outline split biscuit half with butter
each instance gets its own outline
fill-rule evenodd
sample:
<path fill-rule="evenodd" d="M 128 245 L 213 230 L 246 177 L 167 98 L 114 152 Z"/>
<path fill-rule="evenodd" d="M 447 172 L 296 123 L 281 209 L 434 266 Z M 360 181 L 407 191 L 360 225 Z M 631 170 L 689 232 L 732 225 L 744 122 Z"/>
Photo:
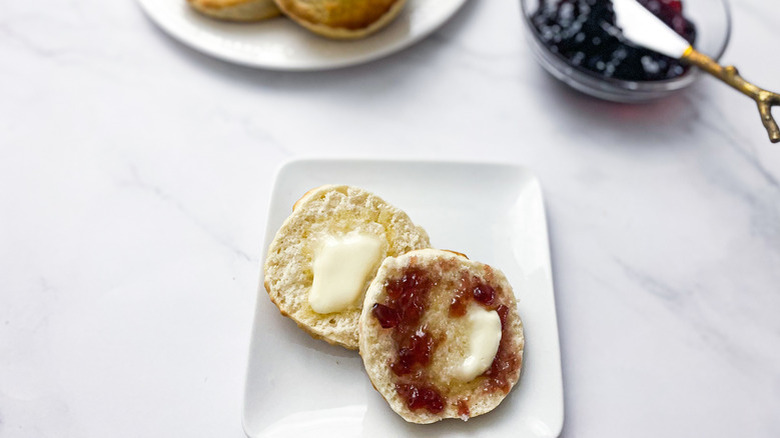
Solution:
<path fill-rule="evenodd" d="M 428 235 L 421 227 L 415 225 L 406 213 L 373 194 L 357 187 L 342 185 L 327 185 L 310 190 L 294 205 L 292 214 L 285 220 L 269 247 L 264 267 L 264 284 L 272 302 L 277 306 L 282 314 L 291 318 L 304 330 L 316 338 L 350 349 L 358 349 L 358 323 L 365 292 L 385 257 L 398 256 L 409 251 L 430 247 Z"/>
<path fill-rule="evenodd" d="M 367 291 L 360 320 L 360 352 L 367 373 L 373 385 L 387 401 L 392 409 L 408 422 L 424 424 L 448 418 L 468 419 L 489 412 L 499 405 L 519 380 L 522 365 L 524 344 L 523 328 L 512 288 L 501 271 L 449 251 L 424 249 L 385 259 Z"/>
<path fill-rule="evenodd" d="M 230 21 L 251 22 L 263 20 L 281 15 L 281 12 L 276 5 L 273 0 L 186 0 L 194 9 L 203 14 L 213 18 Z"/>
<path fill-rule="evenodd" d="M 406 0 L 274 0 L 286 16 L 307 29 L 322 36 L 337 39 L 352 39 L 365 37 L 385 27 L 398 15 L 405 5 Z"/>

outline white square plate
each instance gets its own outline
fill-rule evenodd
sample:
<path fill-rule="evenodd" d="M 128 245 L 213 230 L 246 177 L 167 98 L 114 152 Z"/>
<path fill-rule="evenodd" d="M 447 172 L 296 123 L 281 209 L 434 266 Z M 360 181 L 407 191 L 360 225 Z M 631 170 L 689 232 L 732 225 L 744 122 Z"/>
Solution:
<path fill-rule="evenodd" d="M 367 189 L 407 212 L 414 222 L 428 230 L 433 247 L 456 250 L 502 270 L 514 287 L 525 329 L 526 345 L 522 375 L 519 383 L 495 411 L 467 421 L 449 420 L 425 426 L 408 424 L 395 414 L 370 384 L 358 354 L 311 338 L 287 318 L 282 317 L 268 298 L 261 281 L 248 363 L 243 419 L 245 432 L 249 437 L 350 436 L 381 437 L 418 436 L 480 436 L 555 437 L 560 434 L 563 421 L 563 399 L 560 354 L 545 213 L 540 183 L 528 169 L 511 165 L 426 162 L 304 160 L 287 163 L 277 174 L 269 212 L 264 248 L 269 244 L 297 199 L 311 188 L 325 184 L 350 184 Z"/>

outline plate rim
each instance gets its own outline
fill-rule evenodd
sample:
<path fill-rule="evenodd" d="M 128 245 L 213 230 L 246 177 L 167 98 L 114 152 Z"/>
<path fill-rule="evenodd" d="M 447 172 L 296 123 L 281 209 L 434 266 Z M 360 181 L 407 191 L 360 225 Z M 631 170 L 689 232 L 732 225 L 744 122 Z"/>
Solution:
<path fill-rule="evenodd" d="M 316 63 L 286 65 L 282 63 L 264 62 L 251 58 L 244 57 L 234 52 L 225 52 L 217 49 L 208 44 L 198 44 L 182 27 L 174 25 L 171 21 L 157 15 L 149 5 L 162 0 L 135 0 L 149 20 L 167 35 L 189 48 L 205 55 L 227 62 L 247 67 L 272 71 L 303 72 L 324 71 L 340 69 L 369 63 L 392 55 L 402 51 L 426 38 L 439 29 L 453 18 L 469 0 L 452 0 L 458 3 L 438 21 L 422 31 L 412 36 L 379 48 L 362 56 L 346 58 Z M 313 37 L 322 38 L 314 34 Z M 338 44 L 339 40 L 332 43 Z M 236 23 L 242 25 L 246 23 Z"/>
<path fill-rule="evenodd" d="M 527 166 L 520 164 L 494 161 L 414 159 L 394 158 L 350 158 L 328 157 L 300 157 L 285 160 L 277 166 L 273 175 L 273 182 L 268 203 L 268 210 L 265 216 L 266 220 L 261 246 L 262 256 L 259 262 L 259 275 L 258 286 L 255 292 L 255 301 L 250 338 L 247 350 L 241 418 L 242 429 L 247 438 L 258 438 L 247 431 L 247 383 L 251 372 L 250 362 L 255 329 L 258 319 L 258 301 L 265 295 L 263 266 L 266 258 L 267 237 L 271 232 L 268 220 L 271 213 L 271 207 L 279 193 L 277 189 L 282 173 L 294 166 L 322 163 L 333 165 L 344 164 L 352 166 L 369 164 L 373 165 L 388 164 L 397 166 L 410 165 L 450 166 L 460 165 L 517 169 L 525 172 L 537 187 L 542 207 L 541 213 L 546 247 L 545 263 L 549 267 L 550 297 L 552 308 L 555 346 L 554 351 L 556 358 L 555 365 L 557 379 L 560 383 L 560 392 L 555 398 L 560 401 L 560 411 L 556 413 L 556 421 L 551 430 L 555 438 L 562 434 L 566 416 L 560 334 L 560 328 L 558 320 L 558 309 L 556 297 L 546 202 L 541 182 L 536 173 Z M 522 374 L 526 372 L 524 364 Z"/>

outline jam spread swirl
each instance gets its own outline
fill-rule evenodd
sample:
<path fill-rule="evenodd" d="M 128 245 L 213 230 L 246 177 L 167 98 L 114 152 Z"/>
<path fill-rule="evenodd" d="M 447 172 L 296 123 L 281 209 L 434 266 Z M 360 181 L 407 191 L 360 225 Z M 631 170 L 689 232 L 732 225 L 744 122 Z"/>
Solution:
<path fill-rule="evenodd" d="M 412 384 L 396 384 L 396 392 L 406 401 L 408 407 L 413 410 L 424 408 L 435 415 L 439 413 L 445 408 L 445 402 L 439 391 L 431 386 Z"/>
<path fill-rule="evenodd" d="M 434 341 L 431 336 L 422 329 L 418 329 L 414 334 L 407 338 L 402 340 L 397 355 L 396 361 L 392 363 L 391 368 L 394 373 L 399 376 L 410 374 L 414 369 L 427 366 L 430 361 L 431 354 L 435 346 Z"/>
<path fill-rule="evenodd" d="M 516 374 L 521 365 L 521 358 L 513 353 L 509 345 L 512 335 L 507 323 L 507 319 L 509 312 L 509 307 L 500 304 L 496 309 L 501 321 L 502 331 L 502 338 L 500 342 L 498 351 L 490 368 L 483 374 L 489 378 L 486 380 L 484 388 L 490 391 L 499 390 L 507 394 L 511 388 L 509 381 L 509 376 Z"/>
<path fill-rule="evenodd" d="M 489 369 L 483 375 L 489 378 L 484 383 L 483 388 L 488 391 L 500 390 L 506 394 L 511 388 L 509 377 L 516 374 L 521 365 L 521 359 L 512 352 L 511 344 L 513 340 L 513 335 L 507 321 L 509 310 L 507 306 L 496 302 L 496 292 L 494 288 L 477 277 L 464 272 L 460 281 L 460 288 L 453 297 L 448 311 L 451 317 L 460 317 L 465 315 L 470 302 L 475 301 L 479 303 L 488 310 L 493 310 L 498 313 L 501 323 L 502 335 L 497 354 Z"/>
<path fill-rule="evenodd" d="M 466 418 L 470 417 L 470 411 L 468 401 L 468 399 L 459 399 L 457 403 L 457 410 L 459 417 Z"/>

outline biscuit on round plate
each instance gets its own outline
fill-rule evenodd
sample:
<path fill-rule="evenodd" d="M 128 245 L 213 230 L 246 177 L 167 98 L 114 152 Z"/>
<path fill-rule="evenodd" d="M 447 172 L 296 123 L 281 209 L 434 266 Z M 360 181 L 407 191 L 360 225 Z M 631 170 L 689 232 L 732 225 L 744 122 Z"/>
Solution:
<path fill-rule="evenodd" d="M 186 0 L 192 7 L 199 12 L 210 17 L 229 21 L 252 22 L 279 16 L 281 12 L 276 5 L 273 0 Z"/>
<path fill-rule="evenodd" d="M 426 424 L 449 418 L 468 419 L 491 411 L 503 400 L 518 381 L 520 375 L 525 341 L 513 291 L 505 276 L 498 270 L 450 251 L 424 249 L 385 259 L 366 293 L 359 325 L 359 349 L 368 375 L 374 387 L 386 400 L 392 409 L 408 422 Z"/>
<path fill-rule="evenodd" d="M 370 192 L 353 186 L 327 185 L 309 191 L 294 205 L 293 212 L 284 222 L 269 247 L 264 267 L 264 285 L 272 301 L 284 316 L 288 316 L 313 337 L 350 349 L 358 349 L 358 322 L 365 292 L 380 264 L 387 256 L 397 256 L 409 251 L 430 246 L 427 232 L 413 223 L 407 214 Z"/>
<path fill-rule="evenodd" d="M 278 7 L 291 19 L 314 33 L 330 38 L 339 39 L 350 39 L 361 38 L 376 32 L 390 23 L 399 14 L 407 0 L 275 0 Z"/>

